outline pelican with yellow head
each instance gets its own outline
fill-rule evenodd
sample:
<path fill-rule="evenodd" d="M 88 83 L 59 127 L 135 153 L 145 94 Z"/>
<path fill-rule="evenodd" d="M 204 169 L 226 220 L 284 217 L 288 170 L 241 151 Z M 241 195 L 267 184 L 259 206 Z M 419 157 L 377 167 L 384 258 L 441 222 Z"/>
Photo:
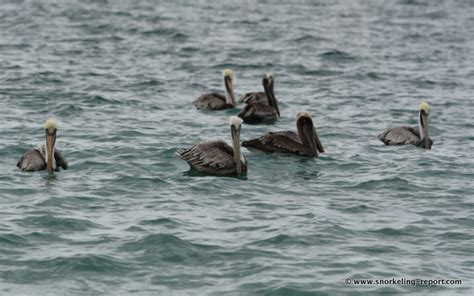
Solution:
<path fill-rule="evenodd" d="M 429 137 L 429 124 L 428 119 L 430 111 L 430 105 L 426 102 L 421 102 L 419 106 L 418 119 L 418 127 L 407 127 L 407 126 L 391 128 L 378 135 L 378 139 L 379 139 L 386 145 L 404 145 L 411 144 L 421 148 L 427 149 L 431 149 L 433 142 Z"/>
<path fill-rule="evenodd" d="M 241 176 L 247 172 L 247 165 L 245 157 L 241 152 L 240 136 L 242 121 L 243 120 L 236 116 L 232 116 L 229 121 L 232 142 L 232 146 L 221 140 L 205 142 L 193 145 L 189 148 L 178 149 L 175 154 L 179 158 L 187 162 L 193 170 L 212 175 L 229 176 Z"/>
<path fill-rule="evenodd" d="M 234 75 L 231 69 L 225 69 L 223 72 L 225 96 L 218 93 L 212 93 L 204 94 L 197 98 L 193 103 L 197 109 L 212 110 L 219 110 L 230 109 L 235 108 L 236 105 L 235 100 L 233 88 L 233 83 Z"/>
<path fill-rule="evenodd" d="M 59 171 L 59 166 L 66 170 L 68 167 L 68 163 L 63 154 L 60 150 L 56 149 L 56 136 L 58 128 L 58 124 L 54 119 L 49 118 L 44 125 L 45 137 L 45 143 L 25 153 L 18 162 L 17 165 L 22 171 L 34 171 L 47 170 L 48 172 Z"/>

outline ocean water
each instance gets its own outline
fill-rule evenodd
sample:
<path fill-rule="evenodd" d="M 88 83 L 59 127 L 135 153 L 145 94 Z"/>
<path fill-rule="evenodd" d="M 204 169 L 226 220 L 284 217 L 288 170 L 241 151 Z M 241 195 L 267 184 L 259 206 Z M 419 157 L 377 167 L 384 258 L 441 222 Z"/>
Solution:
<path fill-rule="evenodd" d="M 110 294 L 177 295 L 309 295 L 406 293 L 448 295 L 473 293 L 474 261 L 474 155 L 474 1 L 255 1 L 0 1 L 0 294 L 85 295 Z M 295 130 L 296 112 L 310 111 L 326 152 L 319 158 L 246 153 L 249 174 L 243 178 L 212 177 L 189 172 L 187 164 L 173 156 L 176 149 L 207 140 L 222 139 L 230 142 L 228 118 L 240 109 L 217 112 L 197 111 L 190 102 L 206 91 L 223 91 L 222 72 L 226 67 L 234 70 L 236 95 L 262 89 L 261 78 L 267 72 L 275 73 L 275 90 L 283 118 L 273 124 L 241 127 L 243 141 L 270 131 Z M 52 115 L 60 122 L 57 143 L 69 161 L 70 169 L 59 173 L 21 173 L 15 165 L 22 153 L 44 141 L 43 122 Z M 435 143 L 429 152 L 412 146 L 386 147 L 375 136 L 388 127 L 417 124 L 417 108 L 422 99 L 431 103 L 430 134 Z M 460 279 L 462 285 L 355 285 L 355 279 Z"/>

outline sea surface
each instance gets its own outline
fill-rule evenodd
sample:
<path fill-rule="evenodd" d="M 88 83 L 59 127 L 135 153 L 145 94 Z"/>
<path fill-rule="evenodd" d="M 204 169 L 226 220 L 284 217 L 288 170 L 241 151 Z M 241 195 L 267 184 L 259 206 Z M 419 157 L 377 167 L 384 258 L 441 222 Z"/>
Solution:
<path fill-rule="evenodd" d="M 252 1 L 4 1 L 0 3 L 0 295 L 88 295 L 113 294 L 162 295 L 310 295 L 408 293 L 431 295 L 473 294 L 474 267 L 474 4 L 473 0 L 445 1 Z M 229 117 L 241 109 L 213 112 L 197 111 L 191 102 L 204 92 L 223 91 L 222 70 L 232 68 L 236 95 L 262 90 L 261 79 L 267 71 L 275 74 L 275 90 L 282 116 L 275 124 L 241 126 L 243 141 L 270 131 L 294 130 L 297 111 L 310 111 L 326 152 L 316 159 L 287 155 L 255 154 L 243 149 L 248 162 L 248 174 L 241 178 L 206 176 L 189 171 L 189 165 L 173 156 L 176 149 L 219 138 L 230 143 Z M 21 173 L 15 164 L 23 153 L 44 142 L 43 122 L 52 115 L 59 121 L 57 144 L 69 161 L 69 170 L 56 173 Z M 435 143 L 430 151 L 411 146 L 387 147 L 375 137 L 390 126 L 417 125 L 418 104 L 424 100 L 430 103 L 430 136 Z M 460 279 L 462 285 L 355 285 L 355 279 Z"/>

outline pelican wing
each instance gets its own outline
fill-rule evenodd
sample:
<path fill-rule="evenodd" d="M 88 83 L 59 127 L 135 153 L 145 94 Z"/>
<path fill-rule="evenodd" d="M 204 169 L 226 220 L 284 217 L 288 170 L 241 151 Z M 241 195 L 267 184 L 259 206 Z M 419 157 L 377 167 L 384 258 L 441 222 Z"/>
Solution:
<path fill-rule="evenodd" d="M 63 153 L 61 150 L 55 149 L 54 155 L 57 167 L 61 167 L 66 170 L 67 168 L 68 170 L 68 162 L 65 158 Z"/>
<path fill-rule="evenodd" d="M 242 142 L 242 146 L 252 149 L 255 149 L 267 152 L 272 152 L 291 153 L 303 155 L 307 155 L 308 150 L 301 142 L 297 134 L 291 131 L 284 131 L 280 132 L 271 132 L 264 135 L 258 138 L 247 141 Z"/>
<path fill-rule="evenodd" d="M 17 164 L 17 168 L 18 167 L 23 171 L 37 171 L 44 170 L 46 167 L 46 163 L 43 157 L 40 152 L 36 149 L 32 149 L 24 154 L 20 159 Z"/>
<path fill-rule="evenodd" d="M 385 131 L 379 135 L 378 134 L 378 138 L 386 145 L 395 145 L 418 144 L 420 141 L 420 137 L 419 132 L 416 128 L 410 127 L 395 127 L 397 128 L 392 128 Z"/>
<path fill-rule="evenodd" d="M 250 93 L 246 93 L 241 99 L 241 102 L 248 104 L 259 103 L 268 104 L 268 101 L 265 92 L 248 92 Z"/>
<path fill-rule="evenodd" d="M 272 106 L 261 103 L 254 103 L 252 104 L 248 104 L 239 112 L 238 117 L 242 118 L 246 123 L 257 123 L 261 122 L 265 120 L 276 119 L 277 117 L 277 113 L 276 109 Z"/>
<path fill-rule="evenodd" d="M 207 142 L 194 145 L 190 148 L 180 149 L 176 151 L 176 156 L 186 161 L 190 166 L 199 170 L 214 173 L 217 171 L 235 170 L 235 163 L 233 159 L 233 148 L 223 141 L 213 141 L 211 142 Z"/>
<path fill-rule="evenodd" d="M 229 105 L 227 104 L 225 96 L 222 95 L 217 93 L 211 93 L 209 94 L 204 94 L 194 101 L 193 102 L 197 109 L 204 109 L 217 110 L 228 109 Z"/>

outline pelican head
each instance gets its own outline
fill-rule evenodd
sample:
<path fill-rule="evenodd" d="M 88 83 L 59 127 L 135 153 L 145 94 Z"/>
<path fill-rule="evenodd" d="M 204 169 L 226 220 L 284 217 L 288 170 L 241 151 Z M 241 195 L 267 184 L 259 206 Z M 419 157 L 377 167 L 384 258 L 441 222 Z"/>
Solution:
<path fill-rule="evenodd" d="M 274 76 L 272 73 L 268 73 L 263 77 L 262 82 L 268 102 L 268 105 L 272 106 L 276 109 L 278 117 L 280 117 L 280 111 L 279 113 L 278 103 L 275 97 L 274 90 Z"/>
<path fill-rule="evenodd" d="M 419 127 L 420 131 L 421 147 L 426 149 L 430 149 L 429 131 L 428 124 L 428 118 L 430 110 L 430 107 L 428 103 L 424 101 L 420 103 L 419 108 Z"/>
<path fill-rule="evenodd" d="M 315 129 L 312 119 L 311 115 L 307 112 L 299 112 L 296 117 L 297 121 L 297 129 L 299 137 L 305 146 L 309 147 L 314 156 L 318 156 L 318 152 L 320 153 L 324 153 L 324 149 L 318 136 Z"/>
<path fill-rule="evenodd" d="M 430 107 L 428 103 L 424 101 L 422 102 L 421 102 L 419 106 L 419 110 L 422 111 L 428 115 L 430 110 Z"/>
<path fill-rule="evenodd" d="M 235 107 L 235 99 L 233 91 L 233 79 L 234 75 L 232 70 L 228 69 L 226 69 L 223 71 L 225 90 L 226 94 L 226 98 L 227 104 L 229 104 Z"/>
<path fill-rule="evenodd" d="M 50 172 L 54 170 L 55 168 L 54 154 L 56 137 L 56 133 L 58 128 L 58 124 L 57 123 L 54 119 L 50 118 L 45 122 L 44 126 L 46 137 L 46 154 L 45 156 L 47 164 L 47 171 Z"/>
<path fill-rule="evenodd" d="M 243 120 L 240 118 L 236 116 L 232 116 L 230 119 L 232 141 L 234 152 L 233 157 L 234 155 L 234 159 L 236 166 L 236 172 L 238 176 L 240 176 L 242 172 L 242 164 L 241 162 L 243 159 L 240 148 L 240 133 L 241 127 Z"/>
<path fill-rule="evenodd" d="M 267 80 L 267 83 L 271 84 L 272 86 L 274 81 L 274 77 L 273 73 L 266 73 L 263 79 Z"/>

